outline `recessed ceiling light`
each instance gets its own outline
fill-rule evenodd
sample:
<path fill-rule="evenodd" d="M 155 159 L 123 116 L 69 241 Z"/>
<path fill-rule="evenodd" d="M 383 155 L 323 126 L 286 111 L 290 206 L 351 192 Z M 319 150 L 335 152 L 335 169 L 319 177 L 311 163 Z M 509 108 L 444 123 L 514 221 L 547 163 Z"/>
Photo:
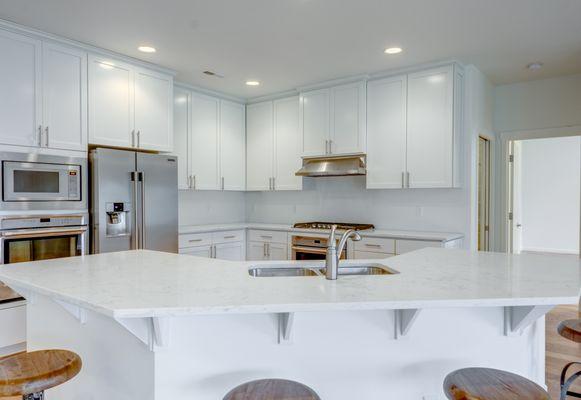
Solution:
<path fill-rule="evenodd" d="M 543 63 L 539 62 L 534 62 L 527 65 L 527 69 L 531 70 L 532 71 L 538 70 L 542 68 L 543 67 Z"/>
<path fill-rule="evenodd" d="M 256 86 L 260 85 L 260 82 L 255 80 L 248 80 L 247 82 L 246 80 L 246 85 L 251 86 Z"/>
<path fill-rule="evenodd" d="M 383 51 L 387 54 L 392 55 L 401 53 L 403 50 L 402 48 L 398 47 L 390 47 L 388 48 L 387 48 Z"/>
<path fill-rule="evenodd" d="M 157 50 L 153 47 L 149 46 L 140 46 L 139 45 L 138 50 L 145 53 L 155 53 L 156 51 Z"/>

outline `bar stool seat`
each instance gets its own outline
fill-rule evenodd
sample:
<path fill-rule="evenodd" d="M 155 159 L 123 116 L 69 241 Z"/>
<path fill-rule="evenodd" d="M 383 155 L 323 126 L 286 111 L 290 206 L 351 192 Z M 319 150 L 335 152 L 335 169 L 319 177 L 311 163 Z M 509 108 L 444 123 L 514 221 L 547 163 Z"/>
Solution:
<path fill-rule="evenodd" d="M 568 396 L 577 398 L 581 398 L 581 393 L 569 390 L 575 381 L 581 377 L 581 371 L 579 371 L 579 366 L 581 366 L 581 362 L 577 361 L 572 361 L 565 365 L 561 373 L 560 380 L 560 385 L 561 391 L 560 396 L 560 400 L 565 400 Z M 570 320 L 566 320 L 560 323 L 557 329 L 559 334 L 563 337 L 577 343 L 581 343 L 581 319 L 572 319 Z M 574 373 L 567 377 L 569 370 L 573 370 L 577 369 L 578 371 Z"/>
<path fill-rule="evenodd" d="M 452 372 L 445 378 L 444 385 L 444 390 L 448 399 L 455 400 L 550 400 L 548 393 L 537 384 L 521 376 L 508 372 L 494 369 L 484 368 L 466 368 Z"/>
<path fill-rule="evenodd" d="M 572 319 L 570 320 L 566 320 L 560 323 L 558 327 L 558 333 L 563 337 L 577 343 L 581 343 L 581 319 Z"/>
<path fill-rule="evenodd" d="M 311 389 L 305 385 L 294 381 L 279 379 L 262 379 L 248 382 L 238 386 L 232 390 L 225 396 L 223 400 L 320 400 L 320 397 Z"/>
<path fill-rule="evenodd" d="M 25 399 L 43 399 L 43 391 L 61 384 L 75 377 L 80 371 L 82 364 L 80 357 L 75 353 L 64 350 L 42 350 L 26 353 L 20 353 L 0 359 L 0 397 L 21 396 Z"/>

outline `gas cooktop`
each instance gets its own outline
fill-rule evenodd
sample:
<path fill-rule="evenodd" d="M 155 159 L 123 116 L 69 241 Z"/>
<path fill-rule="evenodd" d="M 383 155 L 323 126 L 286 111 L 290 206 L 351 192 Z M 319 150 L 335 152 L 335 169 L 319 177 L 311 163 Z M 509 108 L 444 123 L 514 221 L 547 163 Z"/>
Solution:
<path fill-rule="evenodd" d="M 330 230 L 333 225 L 337 225 L 337 229 L 342 230 L 354 229 L 355 230 L 367 230 L 374 229 L 374 225 L 370 224 L 341 223 L 335 222 L 305 222 L 294 224 L 294 228 L 309 229 Z"/>

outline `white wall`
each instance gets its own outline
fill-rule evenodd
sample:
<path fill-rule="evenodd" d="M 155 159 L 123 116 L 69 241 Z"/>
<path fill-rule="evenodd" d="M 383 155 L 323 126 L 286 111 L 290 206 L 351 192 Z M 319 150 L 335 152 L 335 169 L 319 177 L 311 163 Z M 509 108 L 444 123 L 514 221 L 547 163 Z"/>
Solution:
<path fill-rule="evenodd" d="M 179 225 L 186 225 L 210 224 L 219 223 L 233 223 L 245 221 L 245 195 L 243 192 L 201 191 L 185 191 L 179 190 Z"/>
<path fill-rule="evenodd" d="M 521 220 L 522 228 L 521 246 L 524 251 L 540 251 L 574 253 L 579 253 L 580 190 L 581 144 L 581 137 L 565 137 L 561 138 L 523 140 L 521 146 Z"/>

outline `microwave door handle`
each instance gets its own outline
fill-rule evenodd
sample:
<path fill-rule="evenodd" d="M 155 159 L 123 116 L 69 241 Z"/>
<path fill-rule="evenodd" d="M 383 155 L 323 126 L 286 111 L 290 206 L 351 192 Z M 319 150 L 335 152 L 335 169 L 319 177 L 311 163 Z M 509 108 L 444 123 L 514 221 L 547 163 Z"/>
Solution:
<path fill-rule="evenodd" d="M 138 249 L 139 231 L 138 232 L 137 219 L 137 174 L 134 170 L 132 173 L 131 171 L 132 195 L 132 202 L 133 204 L 131 212 L 132 224 L 131 245 L 131 249 L 134 250 Z"/>

